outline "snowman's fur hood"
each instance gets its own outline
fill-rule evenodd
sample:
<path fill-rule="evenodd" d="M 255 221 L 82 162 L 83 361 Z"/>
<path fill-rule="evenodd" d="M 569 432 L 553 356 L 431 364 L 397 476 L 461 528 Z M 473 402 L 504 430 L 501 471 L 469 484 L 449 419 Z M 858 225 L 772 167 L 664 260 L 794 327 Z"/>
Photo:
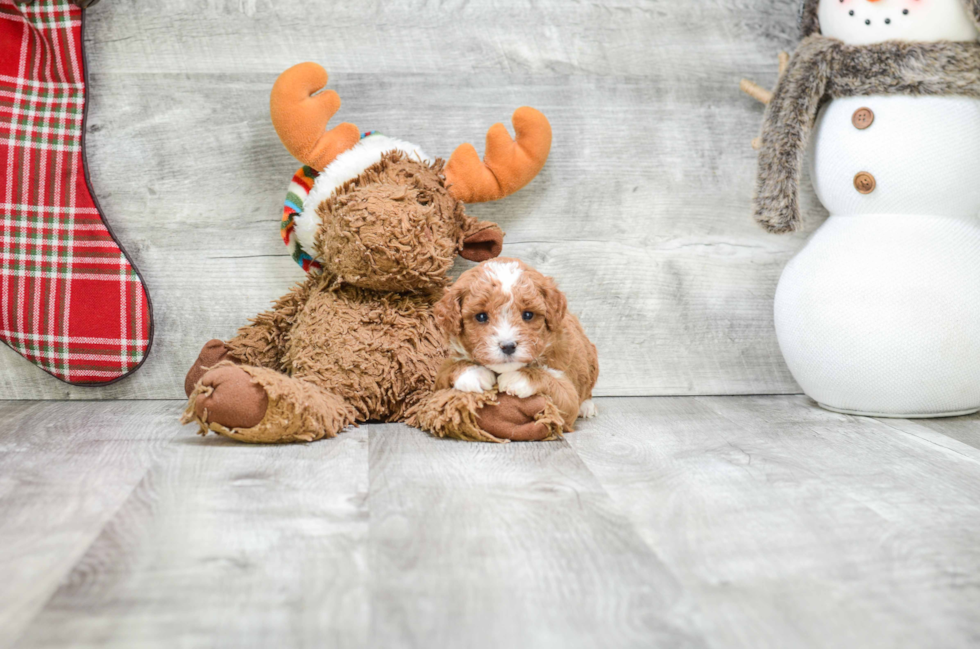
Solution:
<path fill-rule="evenodd" d="M 814 34 L 820 34 L 820 29 L 818 11 L 819 0 L 804 0 L 801 7 L 799 24 L 800 26 L 801 37 L 805 38 Z M 968 12 L 973 18 L 976 24 L 980 29 L 980 0 L 963 0 Z"/>
<path fill-rule="evenodd" d="M 894 41 L 864 46 L 846 45 L 838 40 L 812 34 L 801 42 L 779 82 L 764 117 L 758 166 L 755 206 L 755 218 L 769 231 L 778 233 L 791 231 L 800 227 L 799 189 L 805 152 L 819 109 L 826 100 L 843 97 L 898 94 L 918 96 L 929 95 L 953 95 L 980 98 L 980 42 L 951 42 L 919 43 Z M 971 0 L 972 6 L 977 7 L 980 0 Z"/>

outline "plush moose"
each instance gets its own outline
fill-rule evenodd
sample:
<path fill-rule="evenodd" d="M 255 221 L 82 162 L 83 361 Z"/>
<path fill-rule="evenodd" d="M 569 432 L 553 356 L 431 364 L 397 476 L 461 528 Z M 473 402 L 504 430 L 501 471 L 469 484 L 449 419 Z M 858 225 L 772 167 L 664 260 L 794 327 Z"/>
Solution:
<path fill-rule="evenodd" d="M 501 253 L 503 232 L 493 223 L 479 221 L 465 213 L 464 203 L 496 200 L 515 192 L 532 180 L 543 166 L 550 150 L 551 128 L 545 116 L 531 107 L 518 108 L 512 116 L 516 139 L 499 122 L 488 130 L 484 162 L 469 143 L 458 147 L 447 162 L 429 158 L 415 145 L 378 134 L 362 137 L 355 125 L 346 123 L 324 130 L 341 103 L 336 92 L 318 92 L 327 84 L 327 72 L 317 64 L 302 63 L 282 73 L 273 86 L 270 104 L 273 124 L 286 148 L 305 165 L 318 171 L 301 213 L 297 215 L 295 237 L 304 239 L 318 270 L 226 342 L 213 340 L 206 344 L 184 382 L 189 401 L 183 422 L 197 421 L 202 435 L 212 431 L 243 442 L 291 442 L 333 437 L 353 423 L 371 420 L 408 422 L 438 435 L 474 440 L 545 439 L 560 435 L 561 419 L 554 405 L 541 396 L 522 399 L 495 393 L 475 394 L 446 390 L 434 392 L 435 375 L 447 354 L 446 343 L 434 320 L 433 307 L 449 283 L 448 273 L 457 255 L 479 263 Z"/>

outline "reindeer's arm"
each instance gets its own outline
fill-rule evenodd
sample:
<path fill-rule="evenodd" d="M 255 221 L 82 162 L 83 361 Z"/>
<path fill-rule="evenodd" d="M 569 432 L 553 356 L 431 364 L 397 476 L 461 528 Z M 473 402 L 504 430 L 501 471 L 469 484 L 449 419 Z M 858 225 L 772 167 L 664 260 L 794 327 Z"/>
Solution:
<path fill-rule="evenodd" d="M 235 337 L 226 343 L 229 353 L 244 364 L 269 368 L 280 371 L 286 371 L 283 357 L 288 344 L 292 327 L 297 317 L 302 311 L 310 294 L 311 284 L 315 278 L 311 276 L 305 283 L 297 285 L 275 303 L 272 309 L 259 314 L 247 325 L 239 329 Z"/>

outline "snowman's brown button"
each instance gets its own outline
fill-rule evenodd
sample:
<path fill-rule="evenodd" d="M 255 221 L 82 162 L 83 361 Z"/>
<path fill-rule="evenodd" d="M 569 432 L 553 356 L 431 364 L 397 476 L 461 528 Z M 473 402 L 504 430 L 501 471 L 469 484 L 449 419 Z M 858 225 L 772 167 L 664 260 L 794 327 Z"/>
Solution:
<path fill-rule="evenodd" d="M 862 107 L 855 111 L 852 117 L 852 123 L 854 127 L 860 130 L 864 130 L 871 126 L 874 121 L 875 116 L 872 110 L 866 107 Z"/>
<path fill-rule="evenodd" d="M 858 192 L 862 194 L 870 194 L 876 189 L 876 181 L 873 175 L 867 172 L 860 172 L 854 176 L 854 185 Z"/>

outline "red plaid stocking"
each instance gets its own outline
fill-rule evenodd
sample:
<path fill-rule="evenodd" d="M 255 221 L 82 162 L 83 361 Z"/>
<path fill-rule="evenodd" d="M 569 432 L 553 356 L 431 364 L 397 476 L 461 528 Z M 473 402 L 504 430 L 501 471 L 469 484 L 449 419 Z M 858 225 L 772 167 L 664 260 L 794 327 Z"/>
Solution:
<path fill-rule="evenodd" d="M 84 155 L 86 80 L 82 35 L 83 11 L 68 0 L 39 0 L 29 3 L 0 0 L 0 340 L 53 376 L 73 384 L 106 384 L 133 372 L 144 361 L 152 336 L 151 309 L 143 281 L 109 230 L 91 190 Z"/>

